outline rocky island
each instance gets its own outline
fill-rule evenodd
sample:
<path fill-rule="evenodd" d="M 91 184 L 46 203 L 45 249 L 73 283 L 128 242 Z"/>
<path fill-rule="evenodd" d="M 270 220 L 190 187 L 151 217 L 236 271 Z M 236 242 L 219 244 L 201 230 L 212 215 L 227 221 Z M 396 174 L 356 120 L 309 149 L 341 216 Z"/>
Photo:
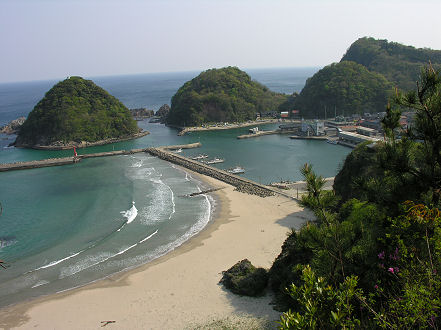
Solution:
<path fill-rule="evenodd" d="M 19 130 L 17 138 L 13 145 L 17 147 L 25 147 L 39 149 L 52 149 L 56 150 L 99 145 L 127 140 L 150 134 L 146 131 L 142 131 L 138 127 L 129 110 L 117 99 L 91 81 L 78 77 L 70 77 L 52 87 L 33 109 Z"/>

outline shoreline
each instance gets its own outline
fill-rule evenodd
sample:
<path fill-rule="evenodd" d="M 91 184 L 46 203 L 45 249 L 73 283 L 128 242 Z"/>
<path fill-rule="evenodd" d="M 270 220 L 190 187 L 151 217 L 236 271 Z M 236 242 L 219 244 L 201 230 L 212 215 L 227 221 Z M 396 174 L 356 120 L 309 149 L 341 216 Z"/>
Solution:
<path fill-rule="evenodd" d="M 221 130 L 232 129 L 257 125 L 269 124 L 274 123 L 278 123 L 280 119 L 266 119 L 268 120 L 263 120 L 247 122 L 234 124 L 231 124 L 219 126 L 217 126 L 221 124 L 216 124 L 216 126 L 198 127 L 183 127 L 171 126 L 169 127 L 174 127 L 182 130 L 177 134 L 180 136 L 184 135 L 189 132 L 208 131 Z"/>
<path fill-rule="evenodd" d="M 171 252 L 149 263 L 78 288 L 0 309 L 0 326 L 7 328 L 15 327 L 68 328 L 82 328 L 87 329 L 99 327 L 102 320 L 115 320 L 117 328 L 183 328 L 190 325 L 203 324 L 217 318 L 227 318 L 233 315 L 245 315 L 273 320 L 278 318 L 279 313 L 275 312 L 269 304 L 271 297 L 253 298 L 235 296 L 222 288 L 218 283 L 222 272 L 241 259 L 247 258 L 257 266 L 269 267 L 279 252 L 290 226 L 299 227 L 305 220 L 305 211 L 293 201 L 281 196 L 262 198 L 241 193 L 234 190 L 232 186 L 183 168 L 196 179 L 208 185 L 223 188 L 215 193 L 216 207 L 210 221 L 202 231 Z M 175 317 L 170 318 L 170 311 Z"/>

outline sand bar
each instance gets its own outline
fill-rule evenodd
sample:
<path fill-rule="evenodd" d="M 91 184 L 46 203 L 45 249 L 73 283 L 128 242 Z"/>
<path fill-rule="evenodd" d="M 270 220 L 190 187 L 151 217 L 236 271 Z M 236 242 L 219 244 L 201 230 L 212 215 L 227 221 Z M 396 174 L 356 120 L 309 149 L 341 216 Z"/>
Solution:
<path fill-rule="evenodd" d="M 272 297 L 253 298 L 236 296 L 225 290 L 218 284 L 222 272 L 238 261 L 247 258 L 256 266 L 269 267 L 274 259 L 279 254 L 287 233 L 293 227 L 298 227 L 307 219 L 311 219 L 311 213 L 301 208 L 294 200 L 281 196 L 263 198 L 234 191 L 234 187 L 206 176 L 202 178 L 213 186 L 223 188 L 215 193 L 219 201 L 214 221 L 198 235 L 171 253 L 137 269 L 105 279 L 81 288 L 23 303 L 0 310 L 0 328 L 43 329 L 96 329 L 101 327 L 103 320 L 116 321 L 107 325 L 105 329 L 190 329 L 214 320 L 240 315 L 278 320 L 279 314 L 269 305 Z"/>

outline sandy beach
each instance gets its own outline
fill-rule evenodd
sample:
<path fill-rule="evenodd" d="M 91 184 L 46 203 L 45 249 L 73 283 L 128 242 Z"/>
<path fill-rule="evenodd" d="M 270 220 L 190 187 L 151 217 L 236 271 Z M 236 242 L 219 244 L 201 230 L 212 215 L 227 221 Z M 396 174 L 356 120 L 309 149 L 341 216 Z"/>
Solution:
<path fill-rule="evenodd" d="M 232 319 L 247 320 L 251 318 L 262 318 L 270 320 L 278 320 L 280 314 L 272 309 L 270 294 L 260 298 L 241 297 L 228 292 L 218 283 L 221 277 L 221 272 L 229 268 L 238 261 L 247 258 L 256 266 L 269 267 L 281 250 L 281 246 L 290 228 L 297 228 L 306 220 L 311 218 L 311 213 L 301 208 L 294 200 L 281 196 L 263 198 L 234 191 L 232 186 L 208 177 L 201 176 L 203 180 L 208 182 L 214 187 L 224 188 L 215 193 L 218 203 L 213 220 L 202 232 L 171 253 L 137 269 L 116 275 L 80 288 L 23 303 L 0 310 L 0 327 L 6 329 L 14 328 L 27 329 L 96 329 L 102 326 L 102 321 L 116 321 L 105 326 L 109 329 L 192 329 L 208 324 L 215 320 Z"/>

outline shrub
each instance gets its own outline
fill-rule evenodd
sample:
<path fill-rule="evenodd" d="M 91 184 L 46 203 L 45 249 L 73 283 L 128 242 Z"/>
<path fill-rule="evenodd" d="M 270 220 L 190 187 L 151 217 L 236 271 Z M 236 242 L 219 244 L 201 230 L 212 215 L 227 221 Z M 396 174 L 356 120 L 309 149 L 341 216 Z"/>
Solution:
<path fill-rule="evenodd" d="M 257 268 L 253 266 L 249 260 L 245 259 L 240 261 L 226 271 L 223 272 L 223 276 L 220 282 L 228 289 L 232 292 L 236 294 L 250 296 L 258 296 L 263 294 L 263 292 L 267 285 L 268 281 L 268 272 L 263 268 Z"/>

